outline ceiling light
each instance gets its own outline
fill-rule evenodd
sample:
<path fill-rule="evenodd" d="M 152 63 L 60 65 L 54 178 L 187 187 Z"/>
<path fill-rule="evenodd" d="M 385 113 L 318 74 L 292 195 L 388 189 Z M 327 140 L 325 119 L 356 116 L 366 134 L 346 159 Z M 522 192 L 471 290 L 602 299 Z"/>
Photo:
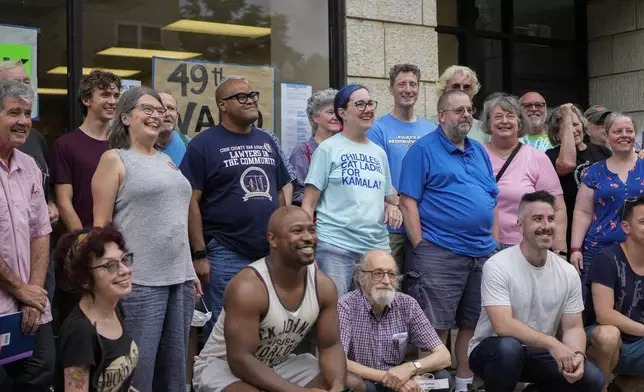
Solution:
<path fill-rule="evenodd" d="M 55 88 L 38 88 L 37 90 L 38 94 L 43 95 L 67 95 L 67 89 Z"/>
<path fill-rule="evenodd" d="M 260 27 L 234 24 L 210 22 L 185 19 L 182 19 L 161 28 L 165 30 L 188 32 L 242 37 L 254 38 L 265 36 L 271 34 L 271 29 L 266 27 Z"/>
<path fill-rule="evenodd" d="M 108 72 L 110 72 L 120 77 L 130 77 L 137 74 L 141 72 L 140 70 L 115 69 L 97 67 L 82 67 L 82 74 L 85 76 L 89 75 L 92 70 L 97 69 Z M 46 72 L 49 74 L 63 75 L 67 75 L 67 66 L 58 66 Z"/>
<path fill-rule="evenodd" d="M 111 47 L 97 53 L 98 55 L 119 56 L 126 57 L 149 58 L 156 56 L 174 59 L 187 59 L 196 57 L 201 55 L 202 53 L 173 51 L 150 49 L 131 48 L 121 47 Z"/>

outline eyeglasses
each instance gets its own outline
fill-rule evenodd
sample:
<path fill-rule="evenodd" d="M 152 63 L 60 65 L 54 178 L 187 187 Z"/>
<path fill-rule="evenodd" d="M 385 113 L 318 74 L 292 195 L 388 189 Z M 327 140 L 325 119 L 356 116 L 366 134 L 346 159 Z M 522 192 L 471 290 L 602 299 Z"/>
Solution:
<path fill-rule="evenodd" d="M 147 115 L 151 115 L 156 111 L 159 115 L 163 116 L 166 112 L 167 110 L 164 106 L 159 106 L 157 107 L 145 104 L 140 104 L 135 106 L 135 108 L 139 108 Z"/>
<path fill-rule="evenodd" d="M 470 115 L 474 115 L 476 112 L 476 108 L 472 107 L 461 107 L 456 109 L 451 109 L 439 110 L 442 112 L 452 112 L 458 115 L 458 116 L 462 116 L 465 112 Z"/>
<path fill-rule="evenodd" d="M 117 273 L 121 264 L 127 267 L 131 267 L 133 263 L 133 253 L 126 253 L 120 260 L 114 259 L 103 259 L 107 261 L 103 264 L 90 268 L 90 270 L 101 268 L 107 269 L 107 272 L 113 275 Z"/>
<path fill-rule="evenodd" d="M 451 89 L 456 90 L 460 90 L 467 91 L 471 90 L 472 86 L 471 84 L 465 84 L 455 83 L 451 85 Z"/>
<path fill-rule="evenodd" d="M 629 204 L 633 204 L 639 202 L 637 201 L 641 201 L 643 204 L 644 202 L 644 196 L 640 196 L 638 197 L 630 197 L 626 199 L 625 200 L 623 205 L 621 209 L 621 213 L 620 216 L 622 221 L 624 221 L 624 216 L 626 209 Z"/>
<path fill-rule="evenodd" d="M 534 108 L 537 109 L 543 109 L 546 105 L 546 103 L 544 102 L 527 102 L 520 105 L 527 110 Z"/>
<path fill-rule="evenodd" d="M 222 100 L 227 101 L 227 100 L 236 99 L 240 104 L 244 104 L 248 102 L 249 97 L 252 102 L 257 102 L 259 99 L 259 92 L 255 91 L 252 92 L 248 93 L 238 93 L 228 97 L 222 99 Z"/>
<path fill-rule="evenodd" d="M 377 282 L 381 281 L 384 277 L 386 274 L 390 281 L 394 282 L 398 280 L 398 274 L 394 272 L 386 272 L 378 269 L 376 270 L 361 270 L 361 272 L 366 273 L 370 273 L 374 281 Z"/>
<path fill-rule="evenodd" d="M 354 105 L 358 110 L 362 112 L 366 110 L 367 106 L 368 107 L 372 110 L 376 110 L 378 103 L 379 102 L 371 100 L 366 102 L 364 101 L 358 101 L 354 103 Z"/>

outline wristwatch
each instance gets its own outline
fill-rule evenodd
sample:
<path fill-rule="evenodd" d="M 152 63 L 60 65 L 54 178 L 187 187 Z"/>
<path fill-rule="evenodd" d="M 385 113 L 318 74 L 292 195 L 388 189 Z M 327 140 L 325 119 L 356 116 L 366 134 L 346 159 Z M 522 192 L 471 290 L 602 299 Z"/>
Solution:
<path fill-rule="evenodd" d="M 413 361 L 412 364 L 414 365 L 416 372 L 415 370 L 415 375 L 417 375 L 420 370 L 421 370 L 422 366 L 419 361 Z"/>
<path fill-rule="evenodd" d="M 198 260 L 203 259 L 207 257 L 207 253 L 206 249 L 197 249 L 199 250 L 192 251 L 192 260 Z"/>

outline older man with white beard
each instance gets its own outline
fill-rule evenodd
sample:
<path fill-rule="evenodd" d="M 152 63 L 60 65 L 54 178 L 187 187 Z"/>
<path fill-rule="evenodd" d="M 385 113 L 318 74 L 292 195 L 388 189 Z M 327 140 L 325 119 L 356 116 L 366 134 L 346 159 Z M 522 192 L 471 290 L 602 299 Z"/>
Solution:
<path fill-rule="evenodd" d="M 540 151 L 545 152 L 553 147 L 549 140 L 545 123 L 547 115 L 547 107 L 545 99 L 542 95 L 537 92 L 527 92 L 519 100 L 524 112 L 529 120 L 529 126 L 527 129 L 527 133 L 524 137 L 520 138 L 520 142 L 530 145 Z"/>
<path fill-rule="evenodd" d="M 355 281 L 359 288 L 344 295 L 339 301 L 338 308 L 340 324 L 341 342 L 348 359 L 347 366 L 348 371 L 363 378 L 368 392 L 400 391 L 405 392 L 420 392 L 420 387 L 414 376 L 433 372 L 433 379 L 447 379 L 451 384 L 450 375 L 444 368 L 450 366 L 451 356 L 415 299 L 397 291 L 399 280 L 399 272 L 395 261 L 388 251 L 374 250 L 364 254 L 356 268 Z M 405 353 L 408 342 L 419 350 L 419 360 L 405 363 Z M 449 391 L 447 388 L 436 391 Z"/>

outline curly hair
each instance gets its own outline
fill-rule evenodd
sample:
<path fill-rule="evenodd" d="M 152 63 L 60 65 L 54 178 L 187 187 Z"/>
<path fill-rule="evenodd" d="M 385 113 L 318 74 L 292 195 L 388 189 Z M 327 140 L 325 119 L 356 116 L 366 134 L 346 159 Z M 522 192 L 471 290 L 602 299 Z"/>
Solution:
<path fill-rule="evenodd" d="M 446 69 L 440 77 L 436 87 L 437 96 L 444 94 L 448 86 L 449 82 L 455 74 L 460 73 L 470 77 L 472 84 L 472 96 L 475 96 L 479 91 L 481 86 L 478 79 L 476 72 L 470 68 L 465 66 L 456 65 L 452 65 Z"/>
<path fill-rule="evenodd" d="M 57 271 L 64 276 L 74 292 L 83 295 L 88 294 L 93 296 L 94 290 L 94 283 L 91 272 L 92 261 L 103 257 L 105 253 L 105 245 L 109 243 L 115 243 L 124 253 L 127 250 L 123 236 L 111 223 L 102 228 L 97 227 L 78 230 L 67 234 L 59 240 L 56 247 L 53 252 L 53 258 Z"/>
<path fill-rule="evenodd" d="M 80 104 L 83 111 L 83 115 L 87 116 L 88 109 L 83 102 L 84 99 L 91 99 L 94 89 L 103 90 L 109 89 L 111 85 L 115 85 L 119 91 L 121 88 L 121 81 L 120 77 L 110 72 L 95 69 L 90 72 L 90 74 L 81 81 L 78 92 Z"/>

